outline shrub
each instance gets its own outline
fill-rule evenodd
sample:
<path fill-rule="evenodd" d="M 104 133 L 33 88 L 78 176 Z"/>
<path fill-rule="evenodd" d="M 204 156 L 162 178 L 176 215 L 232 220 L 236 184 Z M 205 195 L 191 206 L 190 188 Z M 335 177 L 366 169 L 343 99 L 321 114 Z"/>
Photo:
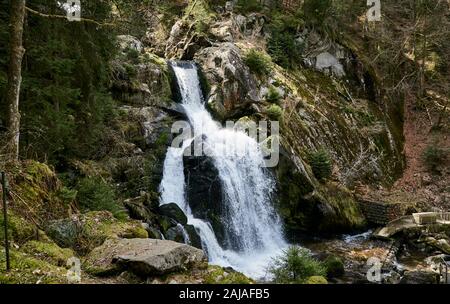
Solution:
<path fill-rule="evenodd" d="M 267 110 L 267 115 L 272 119 L 276 120 L 280 120 L 282 119 L 283 111 L 280 106 L 276 105 L 277 104 L 272 104 Z"/>
<path fill-rule="evenodd" d="M 283 252 L 283 254 L 273 259 L 272 263 L 267 270 L 274 276 L 274 282 L 283 284 L 290 283 L 305 283 L 308 278 L 315 276 L 326 276 L 326 270 L 322 263 L 311 256 L 308 250 L 297 246 L 292 246 Z"/>
<path fill-rule="evenodd" d="M 270 58 L 263 53 L 252 49 L 245 56 L 244 60 L 245 64 L 249 67 L 251 71 L 259 75 L 264 76 L 270 74 L 271 70 L 270 65 Z"/>
<path fill-rule="evenodd" d="M 285 68 L 289 68 L 293 65 L 300 62 L 304 47 L 305 46 L 301 44 L 295 39 L 299 28 L 303 27 L 304 22 L 299 14 L 274 13 L 269 25 L 270 37 L 268 40 L 267 47 L 268 52 L 274 62 Z"/>
<path fill-rule="evenodd" d="M 424 162 L 430 171 L 436 172 L 439 165 L 445 160 L 447 156 L 445 150 L 438 147 L 434 144 L 432 144 L 427 147 L 424 151 L 422 157 Z"/>
<path fill-rule="evenodd" d="M 121 219 L 125 218 L 125 212 L 123 208 L 118 204 L 115 193 L 112 187 L 101 178 L 99 177 L 88 177 L 80 180 L 77 186 L 77 201 L 79 205 L 82 210 L 100 211 L 104 210 L 109 211 L 117 218 Z"/>
<path fill-rule="evenodd" d="M 266 95 L 266 100 L 272 103 L 278 103 L 282 97 L 279 92 L 275 87 L 271 86 L 270 86 Z"/>
<path fill-rule="evenodd" d="M 243 14 L 246 14 L 252 12 L 260 12 L 263 8 L 263 7 L 259 0 L 238 0 L 236 6 L 237 11 Z"/>
<path fill-rule="evenodd" d="M 345 274 L 343 273 L 345 272 L 344 265 L 342 259 L 336 256 L 329 256 L 324 262 L 327 272 L 327 277 L 330 278 L 340 277 Z"/>
<path fill-rule="evenodd" d="M 324 149 L 321 149 L 317 151 L 310 154 L 310 164 L 312 168 L 312 170 L 314 174 L 317 179 L 322 180 L 326 179 L 330 177 L 332 172 L 332 164 L 330 156 L 328 152 Z"/>

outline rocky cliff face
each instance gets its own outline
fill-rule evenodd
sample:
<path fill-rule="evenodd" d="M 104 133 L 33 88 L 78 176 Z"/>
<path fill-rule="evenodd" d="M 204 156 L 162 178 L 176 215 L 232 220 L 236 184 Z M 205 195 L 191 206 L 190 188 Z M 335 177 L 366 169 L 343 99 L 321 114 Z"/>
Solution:
<path fill-rule="evenodd" d="M 265 17 L 254 13 L 245 16 L 233 13 L 228 6 L 222 9 L 206 31 L 201 34 L 202 40 L 208 43 L 201 44 L 191 37 L 201 35 L 186 21 L 179 21 L 173 26 L 168 44 L 171 58 L 196 60 L 201 70 L 205 98 L 211 111 L 216 118 L 222 121 L 229 119 L 237 120 L 245 115 L 255 121 L 274 118 L 271 108 L 278 107 L 280 113 L 275 117 L 281 121 L 281 140 L 283 151 L 280 162 L 274 173 L 278 176 L 279 190 L 279 208 L 290 230 L 312 230 L 327 231 L 360 227 L 364 222 L 356 200 L 345 188 L 359 183 L 388 184 L 394 181 L 403 168 L 401 121 L 391 105 L 385 104 L 377 86 L 377 76 L 357 55 L 355 51 L 327 38 L 321 37 L 317 32 L 304 30 L 298 32 L 298 40 L 305 50 L 302 67 L 287 70 L 271 63 L 271 73 L 266 76 L 256 75 L 244 62 L 249 49 L 263 49 L 269 34 L 265 26 Z M 322 148 L 329 152 L 333 165 L 332 182 L 319 182 L 312 172 L 309 162 L 309 154 Z M 275 107 L 268 96 L 269 90 L 275 90 L 280 97 Z"/>

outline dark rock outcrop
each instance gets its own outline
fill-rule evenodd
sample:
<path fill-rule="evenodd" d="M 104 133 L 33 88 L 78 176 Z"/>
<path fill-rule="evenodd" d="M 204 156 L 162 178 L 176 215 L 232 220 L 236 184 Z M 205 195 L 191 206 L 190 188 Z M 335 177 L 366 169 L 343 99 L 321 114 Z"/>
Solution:
<path fill-rule="evenodd" d="M 183 225 L 187 225 L 187 218 L 183 211 L 177 204 L 173 203 L 168 203 L 170 204 L 165 204 L 160 206 L 159 209 L 159 213 L 163 215 L 167 216 L 175 220 L 179 223 Z"/>

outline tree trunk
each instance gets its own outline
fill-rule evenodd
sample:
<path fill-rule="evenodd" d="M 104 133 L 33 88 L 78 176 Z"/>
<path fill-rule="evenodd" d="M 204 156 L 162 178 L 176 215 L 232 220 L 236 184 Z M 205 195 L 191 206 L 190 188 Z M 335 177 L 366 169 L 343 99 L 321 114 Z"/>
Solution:
<path fill-rule="evenodd" d="M 13 162 L 18 160 L 19 150 L 20 122 L 19 101 L 20 89 L 22 80 L 21 69 L 22 61 L 25 50 L 24 50 L 22 41 L 25 10 L 25 0 L 11 0 L 10 9 L 10 53 L 8 73 L 8 83 L 6 99 L 8 106 L 8 151 L 10 154 L 10 158 Z"/>

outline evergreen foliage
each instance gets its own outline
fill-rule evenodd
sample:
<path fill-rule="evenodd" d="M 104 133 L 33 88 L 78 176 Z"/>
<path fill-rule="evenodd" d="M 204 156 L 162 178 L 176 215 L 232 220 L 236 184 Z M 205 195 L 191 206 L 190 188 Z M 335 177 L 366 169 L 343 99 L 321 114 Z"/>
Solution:
<path fill-rule="evenodd" d="M 314 174 L 317 179 L 322 180 L 326 179 L 330 177 L 332 172 L 332 164 L 331 159 L 329 154 L 326 150 L 322 148 L 317 151 L 310 154 L 310 164 L 312 168 L 312 170 Z"/>
<path fill-rule="evenodd" d="M 23 157 L 31 157 L 57 164 L 73 157 L 95 158 L 97 149 L 102 143 L 102 137 L 106 124 L 113 114 L 113 102 L 108 93 L 109 61 L 114 54 L 115 48 L 114 32 L 111 27 L 101 26 L 84 22 L 70 22 L 63 18 L 48 18 L 29 13 L 27 19 L 24 40 L 25 54 L 23 68 L 23 79 L 20 106 L 22 116 L 21 137 L 21 152 Z M 7 69 L 5 61 L 8 41 L 6 31 L 9 18 L 2 6 L 0 18 L 0 92 L 3 97 L 6 83 L 3 79 Z M 90 1 L 83 4 L 83 17 L 100 21 L 109 19 L 111 7 L 106 1 Z M 26 5 L 43 13 L 57 15 L 65 15 L 65 11 L 58 7 L 56 1 L 42 0 L 29 0 Z M 1 109 L 0 118 L 4 121 L 5 109 Z"/>
<path fill-rule="evenodd" d="M 326 276 L 326 269 L 322 263 L 313 258 L 308 250 L 297 246 L 292 246 L 283 252 L 283 254 L 273 259 L 271 266 L 267 270 L 273 275 L 275 283 L 286 284 L 305 283 L 307 279 L 313 276 Z"/>
<path fill-rule="evenodd" d="M 80 180 L 77 186 L 77 201 L 82 210 L 100 211 L 105 210 L 109 211 L 116 217 L 120 219 L 125 218 L 125 212 L 118 203 L 114 189 L 106 182 L 99 177 L 87 177 Z"/>
<path fill-rule="evenodd" d="M 270 62 L 270 58 L 263 53 L 258 51 L 254 49 L 251 49 L 245 56 L 244 61 L 251 71 L 259 75 L 263 76 L 267 76 L 271 71 Z"/>

